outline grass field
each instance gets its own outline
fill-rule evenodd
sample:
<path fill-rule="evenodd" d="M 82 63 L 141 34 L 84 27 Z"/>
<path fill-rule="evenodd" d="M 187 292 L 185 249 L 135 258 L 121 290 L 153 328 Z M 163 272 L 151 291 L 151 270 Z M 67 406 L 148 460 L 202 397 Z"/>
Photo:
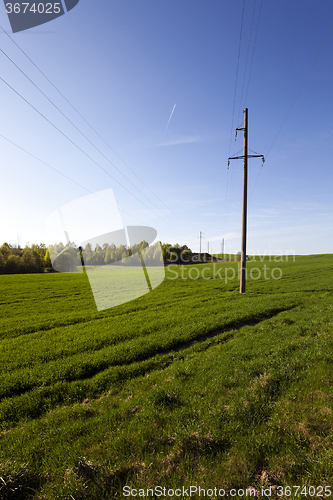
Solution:
<path fill-rule="evenodd" d="M 290 485 L 292 498 L 329 497 L 329 487 L 333 487 L 333 255 L 253 260 L 248 263 L 247 293 L 239 295 L 238 262 L 167 268 L 165 281 L 149 294 L 123 305 L 98 313 L 86 274 L 46 274 L 0 276 L 0 370 L 0 499 L 101 499 L 124 498 L 123 486 L 142 490 L 141 495 L 157 485 L 170 489 L 192 486 L 221 489 L 272 488 L 272 497 L 287 498 Z M 222 498 L 214 493 L 209 498 Z M 241 493 L 232 498 L 244 498 Z"/>

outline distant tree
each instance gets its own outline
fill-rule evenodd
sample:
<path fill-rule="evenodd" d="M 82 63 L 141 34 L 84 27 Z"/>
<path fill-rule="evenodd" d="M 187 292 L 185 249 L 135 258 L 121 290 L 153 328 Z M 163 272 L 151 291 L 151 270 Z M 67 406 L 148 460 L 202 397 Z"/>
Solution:
<path fill-rule="evenodd" d="M 120 245 L 120 247 L 115 249 L 115 262 L 122 261 L 125 253 L 127 259 L 128 256 L 128 253 L 125 246 L 124 245 Z"/>
<path fill-rule="evenodd" d="M 173 246 L 169 247 L 168 252 L 169 254 L 167 258 L 168 259 L 170 263 L 171 262 L 177 263 L 179 261 L 180 257 L 181 250 L 180 247 L 175 245 L 176 246 Z"/>
<path fill-rule="evenodd" d="M 42 260 L 44 260 L 46 254 L 47 248 L 46 250 L 46 245 L 43 243 L 42 243 L 39 245 L 33 244 L 31 247 L 32 250 L 39 255 Z"/>
<path fill-rule="evenodd" d="M 47 272 L 51 272 L 53 270 L 52 263 L 50 255 L 49 247 L 48 249 L 47 247 L 44 259 L 44 267 Z"/>
<path fill-rule="evenodd" d="M 65 250 L 55 259 L 54 264 L 55 269 L 60 272 L 77 272 L 77 266 L 76 268 L 77 260 L 77 256 L 75 250 L 73 254 L 73 249 L 67 249 Z"/>
<path fill-rule="evenodd" d="M 83 256 L 85 264 L 85 265 L 89 265 L 91 262 L 94 254 L 93 253 L 92 247 L 90 243 L 87 243 L 85 247 L 83 252 Z"/>
<path fill-rule="evenodd" d="M 28 273 L 40 273 L 44 271 L 44 267 L 43 262 L 41 258 L 38 254 L 38 253 L 34 251 L 30 248 L 26 246 L 23 250 L 22 255 L 22 262 L 21 264 L 23 268 L 23 272 Z"/>
<path fill-rule="evenodd" d="M 11 254 L 11 247 L 8 243 L 4 243 L 0 248 L 0 252 L 4 258 L 6 260 Z"/>
<path fill-rule="evenodd" d="M 9 255 L 4 266 L 5 274 L 18 274 L 22 271 L 21 261 L 20 257 L 12 254 L 13 255 Z"/>
<path fill-rule="evenodd" d="M 54 248 L 54 250 L 57 256 L 59 254 L 64 250 L 65 246 L 61 241 L 60 243 L 55 245 Z"/>
<path fill-rule="evenodd" d="M 110 255 L 111 259 L 111 262 L 115 262 L 116 260 L 116 252 L 113 250 L 112 250 Z"/>
<path fill-rule="evenodd" d="M 159 242 L 161 245 L 162 249 L 163 260 L 166 261 L 169 255 L 168 254 L 168 250 L 171 246 L 171 244 L 167 243 L 162 244 L 163 243 Z"/>
<path fill-rule="evenodd" d="M 110 247 L 108 247 L 105 252 L 104 263 L 107 264 L 111 264 L 112 260 L 111 262 L 111 253 L 112 251 Z"/>
<path fill-rule="evenodd" d="M 163 257 L 160 246 L 158 245 L 156 245 L 153 256 L 153 263 L 156 265 L 161 264 L 159 263 L 163 262 Z"/>
<path fill-rule="evenodd" d="M 186 245 L 180 246 L 178 243 L 173 246 L 167 243 L 158 242 L 150 246 L 146 240 L 134 245 L 129 249 L 124 245 L 117 247 L 113 244 L 109 246 L 106 242 L 102 247 L 98 244 L 94 251 L 90 243 L 86 244 L 84 251 L 77 249 L 75 244 L 71 242 L 66 245 L 60 243 L 47 247 L 42 243 L 38 245 L 34 244 L 29 247 L 28 245 L 23 249 L 18 246 L 13 246 L 7 243 L 3 243 L 0 247 L 0 274 L 29 273 L 33 273 L 56 270 L 62 272 L 77 272 L 77 268 L 81 263 L 81 257 L 83 256 L 85 265 L 101 265 L 119 262 L 133 263 L 151 265 L 158 265 L 161 261 L 168 262 L 181 263 L 181 257 L 185 258 L 191 251 Z M 136 255 L 135 259 L 128 261 L 128 257 Z"/>
<path fill-rule="evenodd" d="M 105 255 L 103 249 L 97 244 L 95 249 L 96 250 L 92 251 L 90 258 L 88 260 L 89 265 L 93 265 L 97 266 L 104 265 L 105 263 Z"/>
<path fill-rule="evenodd" d="M 137 245 L 135 244 L 131 247 L 130 251 L 131 249 L 131 255 L 134 255 L 139 252 L 137 251 L 139 250 Z"/>
<path fill-rule="evenodd" d="M 139 250 L 143 250 L 147 247 L 149 246 L 148 242 L 144 240 L 140 242 L 138 246 Z"/>

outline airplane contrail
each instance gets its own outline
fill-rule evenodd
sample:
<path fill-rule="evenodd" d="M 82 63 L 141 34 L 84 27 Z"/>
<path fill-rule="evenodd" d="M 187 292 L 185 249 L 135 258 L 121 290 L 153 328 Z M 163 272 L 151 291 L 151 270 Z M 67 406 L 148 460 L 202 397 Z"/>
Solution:
<path fill-rule="evenodd" d="M 174 105 L 171 113 L 166 127 L 165 132 L 165 134 L 167 130 L 169 125 L 175 109 L 176 105 L 176 102 Z"/>

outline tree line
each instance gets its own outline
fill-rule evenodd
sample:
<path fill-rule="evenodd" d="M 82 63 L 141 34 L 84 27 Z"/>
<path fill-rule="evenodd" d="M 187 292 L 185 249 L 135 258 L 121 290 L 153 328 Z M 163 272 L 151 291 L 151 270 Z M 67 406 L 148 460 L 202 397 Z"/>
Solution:
<path fill-rule="evenodd" d="M 40 273 L 52 270 L 52 265 L 48 250 L 45 244 L 26 246 L 22 249 L 19 245 L 15 246 L 5 243 L 0 248 L 0 274 L 15 274 Z"/>
<path fill-rule="evenodd" d="M 186 245 L 180 246 L 179 244 L 173 245 L 166 243 L 158 242 L 154 245 L 149 246 L 145 240 L 138 244 L 128 248 L 124 244 L 117 247 L 114 245 L 104 244 L 102 247 L 98 245 L 93 249 L 89 242 L 84 248 L 78 247 L 71 243 L 65 245 L 61 243 L 47 247 L 44 243 L 38 244 L 27 245 L 23 248 L 5 243 L 0 248 L 0 274 L 19 274 L 53 272 L 57 269 L 63 272 L 74 272 L 83 261 L 86 266 L 95 266 L 131 263 L 126 259 L 130 256 L 137 254 L 140 256 L 143 252 L 146 263 L 156 265 L 161 263 L 161 249 L 163 263 L 166 265 L 175 261 L 181 255 L 185 257 L 192 252 Z M 52 261 L 55 263 L 55 270 L 52 265 Z M 139 257 L 141 263 L 143 257 Z"/>

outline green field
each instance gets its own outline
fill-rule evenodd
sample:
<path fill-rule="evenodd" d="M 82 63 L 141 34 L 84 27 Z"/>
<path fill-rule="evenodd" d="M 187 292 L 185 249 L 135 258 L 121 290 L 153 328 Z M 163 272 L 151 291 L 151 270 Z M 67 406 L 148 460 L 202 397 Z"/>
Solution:
<path fill-rule="evenodd" d="M 146 489 L 158 486 L 175 489 L 187 486 L 223 489 L 270 488 L 278 494 L 280 486 L 293 488 L 291 498 L 310 498 L 308 487 L 313 485 L 317 496 L 327 498 L 333 478 L 333 255 L 257 259 L 248 263 L 247 294 L 239 294 L 238 262 L 166 268 L 166 281 L 150 293 L 126 304 L 98 313 L 86 274 L 41 274 L 0 276 L 0 368 L 0 499 L 102 499 L 123 498 L 123 486 Z M 223 498 L 214 494 L 208 498 Z"/>

